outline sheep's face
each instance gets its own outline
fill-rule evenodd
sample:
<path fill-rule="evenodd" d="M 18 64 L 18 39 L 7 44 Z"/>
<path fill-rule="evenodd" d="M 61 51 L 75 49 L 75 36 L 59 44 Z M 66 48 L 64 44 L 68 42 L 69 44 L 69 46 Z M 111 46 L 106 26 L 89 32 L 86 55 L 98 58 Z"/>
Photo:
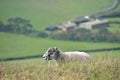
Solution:
<path fill-rule="evenodd" d="M 54 48 L 49 48 L 46 52 L 42 57 L 46 60 L 51 60 L 56 58 L 58 54 L 58 52 L 59 52 L 57 48 L 56 47 Z"/>

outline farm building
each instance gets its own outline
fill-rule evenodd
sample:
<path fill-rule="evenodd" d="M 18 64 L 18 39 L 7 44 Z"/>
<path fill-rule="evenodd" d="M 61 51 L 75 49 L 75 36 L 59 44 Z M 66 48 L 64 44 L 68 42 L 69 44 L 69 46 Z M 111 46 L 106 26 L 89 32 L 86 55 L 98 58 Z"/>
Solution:
<path fill-rule="evenodd" d="M 91 21 L 79 24 L 78 28 L 83 28 L 91 30 L 92 29 L 103 27 L 108 27 L 109 25 L 109 21 L 105 20 L 94 20 L 96 21 Z"/>
<path fill-rule="evenodd" d="M 74 30 L 75 29 L 77 25 L 73 22 L 72 21 L 68 21 L 68 22 L 63 24 L 59 26 L 59 29 L 63 31 L 67 31 Z"/>
<path fill-rule="evenodd" d="M 91 20 L 92 19 L 88 16 L 84 16 L 77 19 L 71 21 L 73 22 L 77 25 L 79 25 L 81 23 L 87 22 Z"/>
<path fill-rule="evenodd" d="M 56 26 L 52 25 L 54 26 L 48 26 L 44 29 L 47 31 L 52 31 L 59 30 L 58 26 L 54 25 Z"/>
<path fill-rule="evenodd" d="M 90 21 L 81 23 L 78 25 L 72 21 L 68 21 L 68 22 L 64 24 L 59 26 L 60 30 L 65 31 L 75 30 L 80 28 L 84 28 L 89 30 L 97 28 L 106 27 L 110 26 L 109 25 L 109 21 L 105 20 L 92 20 L 94 21 Z"/>

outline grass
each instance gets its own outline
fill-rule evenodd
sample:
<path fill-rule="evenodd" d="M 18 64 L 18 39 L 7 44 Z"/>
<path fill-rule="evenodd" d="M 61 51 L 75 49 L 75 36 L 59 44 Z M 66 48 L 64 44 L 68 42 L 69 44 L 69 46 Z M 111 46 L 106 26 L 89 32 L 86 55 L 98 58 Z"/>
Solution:
<path fill-rule="evenodd" d="M 90 63 L 80 62 L 82 63 L 78 62 L 67 63 L 60 66 L 56 66 L 56 64 L 54 60 L 52 61 L 46 62 L 42 59 L 35 59 L 25 60 L 5 62 L 1 62 L 0 65 L 0 80 L 33 80 L 66 80 L 119 80 L 120 78 L 120 64 L 119 66 L 120 60 L 120 53 L 118 58 L 112 57 L 112 55 L 107 55 L 103 53 L 98 53 L 97 55 L 101 58 L 95 58 L 97 56 L 94 56 L 91 52 L 92 57 L 96 59 L 94 59 L 94 62 Z M 115 55 L 113 51 L 112 54 L 114 54 Z"/>
<path fill-rule="evenodd" d="M 0 32 L 0 57 L 3 58 L 15 57 L 28 56 L 43 54 L 49 47 L 57 47 L 63 51 L 67 51 L 82 50 L 89 50 L 100 49 L 109 48 L 120 47 L 120 45 L 117 43 L 107 43 L 103 42 L 99 43 L 91 42 L 80 42 L 68 41 L 54 40 L 39 38 L 32 38 L 21 35 L 12 34 Z"/>
<path fill-rule="evenodd" d="M 9 0 L 11 1 L 5 0 L 0 0 L 0 16 L 0 21 L 5 21 L 9 18 L 21 17 L 26 19 L 30 20 L 33 25 L 35 29 L 44 29 L 45 26 L 54 25 L 56 25 L 68 20 L 73 19 L 80 16 L 84 16 L 89 14 L 98 12 L 106 8 L 107 8 L 113 4 L 113 0 L 73 0 L 75 1 L 71 0 L 50 0 L 52 1 L 46 0 L 19 0 Z M 98 7 L 95 7 L 96 6 Z"/>
<path fill-rule="evenodd" d="M 5 0 L 0 0 L 0 19 L 1 21 L 5 21 L 9 18 L 21 17 L 27 19 L 29 19 L 33 25 L 35 29 L 44 29 L 45 26 L 49 25 L 58 24 L 80 16 L 87 15 L 92 13 L 97 12 L 106 8 L 112 5 L 113 0 L 72 0 L 59 0 L 61 1 L 55 0 L 50 1 L 42 0 L 9 0 L 11 1 Z M 83 50 L 102 49 L 107 48 L 120 47 L 118 43 L 98 43 L 90 42 L 92 43 L 86 42 L 80 42 L 66 41 L 54 40 L 38 38 L 32 38 L 21 35 L 20 36 L 13 34 L 4 33 L 0 32 L 0 58 L 18 57 L 25 56 L 29 56 L 43 54 L 46 50 L 48 47 L 52 47 L 55 46 L 59 48 L 64 51 Z M 112 31 L 119 31 L 119 26 L 113 24 L 109 29 Z M 119 7 L 116 9 L 119 10 Z M 117 20 L 119 21 L 119 17 Z M 101 3 L 100 5 L 98 4 Z M 95 7 L 96 6 L 98 7 Z"/>
<path fill-rule="evenodd" d="M 90 52 L 89 54 L 95 59 L 100 59 L 104 57 L 105 58 L 106 57 L 107 59 L 107 56 L 114 58 L 118 58 L 119 60 L 120 54 L 120 50 L 115 51 L 111 50 L 112 51 L 108 51 L 96 52 Z"/>
<path fill-rule="evenodd" d="M 46 62 L 42 59 L 37 59 L 21 60 L 4 62 L 0 62 L 0 80 L 119 80 L 120 78 L 120 52 L 119 50 L 117 51 L 112 51 L 98 52 L 90 53 L 94 60 L 94 62 L 90 63 L 82 63 L 76 62 L 72 63 L 64 64 L 59 67 L 57 67 L 55 61 Z M 45 26 L 57 24 L 61 23 L 64 21 L 68 20 L 81 16 L 86 15 L 97 12 L 112 5 L 112 0 L 68 0 L 51 0 L 53 1 L 45 0 L 9 0 L 11 1 L 5 0 L 0 0 L 0 19 L 1 21 L 5 21 L 9 18 L 20 17 L 31 20 L 31 22 L 33 25 L 35 29 L 44 29 Z M 100 42 L 102 43 L 88 42 L 80 42 L 66 41 L 54 40 L 39 38 L 32 38 L 21 35 L 12 34 L 0 32 L 0 58 L 5 58 L 16 57 L 27 56 L 43 54 L 46 50 L 48 47 L 52 47 L 55 46 L 59 48 L 63 51 L 82 50 L 87 50 L 100 49 L 109 48 L 120 47 L 119 43 L 108 43 Z M 111 26 L 116 26 L 108 28 L 112 31 L 114 31 L 119 30 L 119 26 L 115 25 L 111 25 Z M 119 10 L 120 6 L 116 9 Z"/>
<path fill-rule="evenodd" d="M 109 25 L 111 27 L 108 27 L 109 31 L 112 32 L 120 32 L 120 24 L 113 23 Z M 119 16 L 118 18 L 105 18 L 110 21 L 119 22 L 120 20 Z"/>

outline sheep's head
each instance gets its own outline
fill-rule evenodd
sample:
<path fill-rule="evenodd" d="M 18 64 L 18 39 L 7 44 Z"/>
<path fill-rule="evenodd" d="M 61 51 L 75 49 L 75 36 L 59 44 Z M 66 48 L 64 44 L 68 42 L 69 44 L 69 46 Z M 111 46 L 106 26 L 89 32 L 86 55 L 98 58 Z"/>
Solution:
<path fill-rule="evenodd" d="M 57 58 L 59 54 L 59 50 L 55 47 L 51 48 L 48 48 L 48 49 L 45 54 L 42 55 L 44 56 L 42 56 L 45 60 L 49 60 L 56 59 Z"/>

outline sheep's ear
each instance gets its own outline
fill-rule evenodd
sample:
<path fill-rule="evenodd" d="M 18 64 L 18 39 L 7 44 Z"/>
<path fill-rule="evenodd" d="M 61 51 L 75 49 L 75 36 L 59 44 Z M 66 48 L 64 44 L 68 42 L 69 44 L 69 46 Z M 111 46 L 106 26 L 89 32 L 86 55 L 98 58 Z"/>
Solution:
<path fill-rule="evenodd" d="M 57 47 L 54 47 L 55 50 L 57 50 Z"/>

